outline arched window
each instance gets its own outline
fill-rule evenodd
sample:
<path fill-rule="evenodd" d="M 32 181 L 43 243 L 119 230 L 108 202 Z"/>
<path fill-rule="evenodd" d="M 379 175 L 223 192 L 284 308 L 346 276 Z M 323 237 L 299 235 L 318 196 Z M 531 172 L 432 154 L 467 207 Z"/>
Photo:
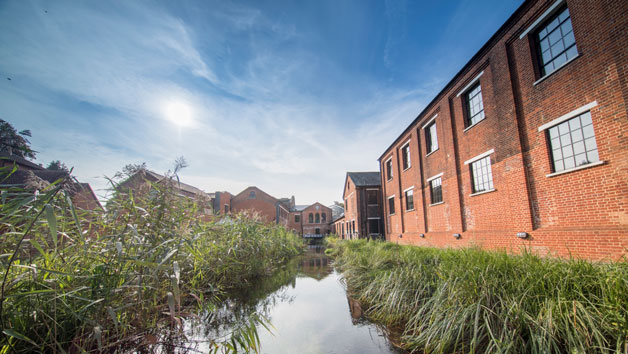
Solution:
<path fill-rule="evenodd" d="M 326 221 L 326 215 L 324 212 L 321 216 L 322 223 L 325 223 Z"/>
<path fill-rule="evenodd" d="M 256 194 L 255 191 L 250 191 L 249 195 L 249 199 L 254 199 L 256 198 Z"/>
<path fill-rule="evenodd" d="M 320 217 L 319 213 L 316 213 L 315 217 L 315 221 L 316 223 L 320 223 Z"/>
<path fill-rule="evenodd" d="M 309 213 L 308 220 L 309 223 L 313 223 L 314 221 L 313 214 L 311 213 Z"/>

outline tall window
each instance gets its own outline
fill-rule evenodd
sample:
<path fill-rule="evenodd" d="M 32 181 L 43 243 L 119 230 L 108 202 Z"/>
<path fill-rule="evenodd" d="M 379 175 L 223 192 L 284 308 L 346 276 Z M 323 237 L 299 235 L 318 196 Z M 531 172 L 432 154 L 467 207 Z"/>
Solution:
<path fill-rule="evenodd" d="M 474 193 L 491 190 L 493 189 L 493 181 L 491 167 L 491 163 L 490 156 L 488 156 L 483 158 L 472 163 L 471 164 L 473 191 Z"/>
<path fill-rule="evenodd" d="M 320 216 L 317 212 L 315 215 L 315 223 L 318 223 L 316 224 L 320 223 Z"/>
<path fill-rule="evenodd" d="M 467 91 L 464 96 L 466 109 L 466 117 L 465 125 L 468 127 L 477 123 L 485 118 L 482 97 L 481 87 L 479 82 Z"/>
<path fill-rule="evenodd" d="M 443 201 L 442 190 L 442 181 L 440 177 L 439 177 L 430 181 L 430 186 L 431 204 L 434 204 L 439 203 Z"/>
<path fill-rule="evenodd" d="M 315 234 L 318 234 L 316 235 L 320 234 L 320 228 L 315 228 Z"/>
<path fill-rule="evenodd" d="M 355 220 L 353 220 L 352 223 L 352 230 L 354 234 L 356 233 L 355 224 Z"/>
<path fill-rule="evenodd" d="M 376 190 L 368 190 L 366 191 L 367 197 L 367 205 L 378 205 L 378 191 Z"/>
<path fill-rule="evenodd" d="M 322 213 L 324 214 L 321 214 L 321 219 L 322 223 L 325 223 L 326 221 L 326 213 Z"/>
<path fill-rule="evenodd" d="M 552 157 L 554 172 L 558 172 L 566 170 L 590 163 L 599 161 L 598 151 L 590 112 L 586 112 L 549 129 L 548 134 L 552 151 Z"/>
<path fill-rule="evenodd" d="M 394 196 L 388 198 L 389 210 L 389 214 L 391 215 L 395 213 L 395 209 Z"/>
<path fill-rule="evenodd" d="M 224 212 L 225 214 L 229 213 L 229 205 L 225 204 L 224 207 Z"/>
<path fill-rule="evenodd" d="M 378 234 L 382 233 L 381 232 L 379 228 L 380 227 L 379 224 L 380 220 L 376 218 L 372 219 L 370 219 L 368 220 L 368 224 L 369 230 L 368 231 L 369 235 Z"/>
<path fill-rule="evenodd" d="M 345 200 L 345 204 L 344 208 L 345 212 L 347 212 L 349 208 L 349 199 L 347 199 Z"/>
<path fill-rule="evenodd" d="M 406 210 L 412 210 L 414 209 L 413 196 L 413 190 L 407 190 L 405 192 Z"/>
<path fill-rule="evenodd" d="M 294 218 L 295 223 L 299 223 L 300 221 L 300 215 L 295 215 Z"/>
<path fill-rule="evenodd" d="M 408 142 L 407 144 L 403 146 L 401 150 L 402 152 L 402 160 L 403 168 L 404 170 L 408 169 L 411 165 L 410 158 L 410 146 Z"/>
<path fill-rule="evenodd" d="M 388 159 L 385 164 L 386 168 L 386 174 L 387 180 L 391 180 L 393 177 L 392 158 Z"/>
<path fill-rule="evenodd" d="M 572 25 L 568 8 L 564 7 L 545 23 L 536 34 L 536 41 L 540 64 L 541 76 L 544 76 L 553 72 L 569 60 L 575 57 L 578 53 L 573 32 Z"/>
<path fill-rule="evenodd" d="M 438 149 L 438 143 L 436 126 L 436 122 L 432 122 L 425 130 L 426 138 L 427 152 L 430 153 Z"/>
<path fill-rule="evenodd" d="M 314 222 L 314 218 L 312 213 L 309 213 L 308 217 L 308 221 L 310 224 Z"/>

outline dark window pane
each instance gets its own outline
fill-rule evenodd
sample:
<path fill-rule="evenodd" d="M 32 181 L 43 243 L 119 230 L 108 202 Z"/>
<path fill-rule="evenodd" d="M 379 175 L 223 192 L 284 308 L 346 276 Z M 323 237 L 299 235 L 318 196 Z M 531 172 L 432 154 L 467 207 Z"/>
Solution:
<path fill-rule="evenodd" d="M 560 10 L 539 29 L 536 34 L 536 39 L 539 56 L 543 70 L 542 75 L 546 75 L 550 73 L 577 55 L 577 51 L 573 29 L 568 10 L 565 6 L 564 8 Z"/>

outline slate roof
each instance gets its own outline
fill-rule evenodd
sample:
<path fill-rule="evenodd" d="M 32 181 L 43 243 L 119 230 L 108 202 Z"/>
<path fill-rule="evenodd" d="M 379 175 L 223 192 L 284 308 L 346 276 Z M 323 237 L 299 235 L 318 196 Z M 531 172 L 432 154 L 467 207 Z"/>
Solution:
<path fill-rule="evenodd" d="M 176 179 L 173 184 L 179 189 L 185 191 L 189 193 L 196 194 L 208 195 L 209 194 L 200 189 L 191 185 L 180 182 L 177 183 Z M 147 175 L 152 177 L 157 180 L 160 180 L 166 178 L 166 177 L 154 172 L 147 170 L 145 171 Z"/>
<path fill-rule="evenodd" d="M 22 165 L 32 169 L 39 170 L 44 170 L 44 168 L 26 159 L 16 155 L 12 154 L 10 154 L 6 151 L 0 151 L 0 159 L 12 161 L 19 165 Z"/>
<path fill-rule="evenodd" d="M 65 171 L 55 170 L 49 170 L 45 169 L 41 170 L 25 170 L 21 169 L 14 172 L 5 179 L 0 177 L 0 185 L 15 185 L 22 186 L 26 184 L 33 176 L 35 176 L 48 183 L 52 183 L 60 179 L 64 178 L 69 174 Z"/>
<path fill-rule="evenodd" d="M 302 211 L 311 205 L 296 205 L 289 211 Z"/>
<path fill-rule="evenodd" d="M 381 186 L 381 181 L 379 172 L 347 172 L 348 177 L 353 181 L 355 185 L 359 187 L 364 186 Z"/>
<path fill-rule="evenodd" d="M 28 190 L 40 190 L 52 183 L 65 178 L 69 175 L 67 171 L 59 170 L 50 170 L 46 169 L 38 170 L 28 170 L 20 169 L 9 175 L 8 178 L 0 177 L 0 187 L 19 187 Z M 74 196 L 84 191 L 90 192 L 89 193 L 101 209 L 102 207 L 98 199 L 94 193 L 89 183 L 83 183 L 77 182 L 73 177 L 66 186 L 71 195 Z"/>

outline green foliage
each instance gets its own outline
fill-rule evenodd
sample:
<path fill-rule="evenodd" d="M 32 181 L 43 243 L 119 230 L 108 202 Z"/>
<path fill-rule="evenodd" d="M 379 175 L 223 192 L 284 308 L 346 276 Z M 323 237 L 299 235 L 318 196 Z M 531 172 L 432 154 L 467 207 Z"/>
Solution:
<path fill-rule="evenodd" d="M 31 136 L 30 130 L 25 130 L 18 132 L 15 129 L 11 124 L 1 119 L 0 120 L 0 151 L 9 151 L 13 154 L 25 158 L 35 159 L 36 155 L 36 151 L 33 151 L 30 147 L 30 141 L 26 138 Z"/>
<path fill-rule="evenodd" d="M 56 170 L 69 172 L 69 169 L 66 164 L 62 162 L 59 160 L 54 160 L 50 162 L 46 168 L 50 170 Z"/>
<path fill-rule="evenodd" d="M 241 288 L 258 277 L 265 276 L 302 250 L 302 242 L 296 235 L 277 225 L 268 225 L 240 215 L 227 219 L 216 219 L 201 215 L 198 205 L 192 200 L 178 196 L 166 185 L 154 186 L 144 193 L 110 201 L 107 212 L 86 212 L 75 209 L 65 189 L 65 181 L 59 181 L 37 195 L 18 189 L 4 190 L 0 214 L 0 226 L 3 232 L 0 247 L 0 271 L 4 275 L 1 318 L 3 333 L 0 338 L 0 352 L 112 351 L 136 348 L 140 351 L 151 351 L 183 344 L 182 324 L 200 312 L 214 310 L 219 307 L 225 292 Z M 254 323 L 239 328 L 223 342 L 211 343 L 214 350 L 225 352 L 244 349 L 257 352 L 258 341 Z"/>
<path fill-rule="evenodd" d="M 628 266 L 627 262 L 605 263 L 593 263 L 581 260 L 565 260 L 541 258 L 530 254 L 516 255 L 472 249 L 448 250 L 402 246 L 390 243 L 358 241 L 340 241 L 336 246 L 336 264 L 341 268 L 348 288 L 354 297 L 363 304 L 371 318 L 387 325 L 405 328 L 403 339 L 405 348 L 421 352 L 436 353 L 465 352 L 588 353 L 625 353 L 628 349 Z"/>

